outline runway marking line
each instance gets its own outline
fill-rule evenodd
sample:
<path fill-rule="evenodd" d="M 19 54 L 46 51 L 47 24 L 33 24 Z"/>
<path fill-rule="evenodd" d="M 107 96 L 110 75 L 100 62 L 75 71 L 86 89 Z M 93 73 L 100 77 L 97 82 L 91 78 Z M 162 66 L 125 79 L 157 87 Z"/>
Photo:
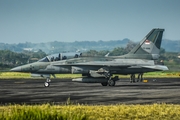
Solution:
<path fill-rule="evenodd" d="M 24 82 L 13 82 L 16 84 L 22 84 L 26 82 Z"/>

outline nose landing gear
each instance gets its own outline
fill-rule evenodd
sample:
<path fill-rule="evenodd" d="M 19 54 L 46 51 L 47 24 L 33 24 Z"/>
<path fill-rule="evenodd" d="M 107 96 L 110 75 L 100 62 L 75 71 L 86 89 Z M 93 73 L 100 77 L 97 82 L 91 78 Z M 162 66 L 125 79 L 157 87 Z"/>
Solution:
<path fill-rule="evenodd" d="M 46 79 L 46 82 L 44 83 L 44 87 L 49 87 L 50 85 L 51 80 L 50 79 L 48 76 Z"/>

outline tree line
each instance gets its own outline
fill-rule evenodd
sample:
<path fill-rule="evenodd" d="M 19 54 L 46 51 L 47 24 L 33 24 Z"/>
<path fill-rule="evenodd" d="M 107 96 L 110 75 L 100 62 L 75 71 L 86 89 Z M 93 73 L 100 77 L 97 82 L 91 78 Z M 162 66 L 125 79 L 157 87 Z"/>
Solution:
<path fill-rule="evenodd" d="M 37 60 L 42 58 L 42 57 L 46 56 L 46 53 L 41 50 L 37 51 L 38 52 L 24 51 L 20 53 L 14 52 L 13 52 L 9 50 L 0 50 L 0 68 L 1 70 L 5 70 L 13 67 L 25 64 L 35 61 L 37 61 Z"/>

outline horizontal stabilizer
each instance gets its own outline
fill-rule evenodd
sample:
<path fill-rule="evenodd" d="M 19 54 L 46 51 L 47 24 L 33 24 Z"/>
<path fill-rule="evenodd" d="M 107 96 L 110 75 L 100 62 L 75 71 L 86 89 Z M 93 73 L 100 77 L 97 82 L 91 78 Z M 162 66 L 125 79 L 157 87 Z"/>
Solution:
<path fill-rule="evenodd" d="M 143 66 L 141 67 L 151 69 L 163 71 L 169 70 L 167 66 L 159 65 L 154 65 L 152 66 Z"/>

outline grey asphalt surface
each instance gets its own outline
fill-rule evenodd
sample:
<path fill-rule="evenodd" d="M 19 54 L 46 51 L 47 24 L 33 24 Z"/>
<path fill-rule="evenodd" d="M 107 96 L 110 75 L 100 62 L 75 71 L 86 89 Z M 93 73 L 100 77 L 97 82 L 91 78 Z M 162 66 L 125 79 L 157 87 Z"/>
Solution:
<path fill-rule="evenodd" d="M 6 80 L 0 79 L 0 104 L 4 105 L 5 104 L 41 104 L 50 102 L 56 104 L 65 104 L 69 97 L 73 103 L 87 104 L 117 104 L 140 104 L 163 103 L 167 103 L 180 104 L 180 78 L 165 78 L 157 79 L 149 78 L 147 83 L 130 83 L 128 79 L 121 80 L 116 82 L 116 86 L 112 87 L 108 86 L 103 86 L 99 83 L 83 83 L 71 82 L 71 80 L 53 79 L 52 80 L 50 87 L 44 87 L 45 79 L 24 79 L 26 80 L 18 79 L 10 79 Z"/>

